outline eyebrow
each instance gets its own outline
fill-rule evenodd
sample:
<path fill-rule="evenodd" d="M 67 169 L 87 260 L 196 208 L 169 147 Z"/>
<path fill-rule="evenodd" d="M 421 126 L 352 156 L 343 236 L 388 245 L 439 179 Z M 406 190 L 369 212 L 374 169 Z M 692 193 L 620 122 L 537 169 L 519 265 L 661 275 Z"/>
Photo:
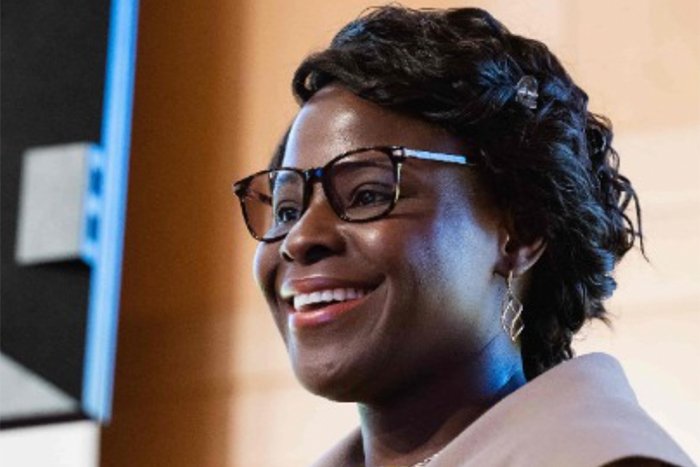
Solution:
<path fill-rule="evenodd" d="M 269 196 L 256 190 L 248 190 L 248 196 L 257 200 L 263 203 L 271 206 L 272 204 L 272 197 Z"/>

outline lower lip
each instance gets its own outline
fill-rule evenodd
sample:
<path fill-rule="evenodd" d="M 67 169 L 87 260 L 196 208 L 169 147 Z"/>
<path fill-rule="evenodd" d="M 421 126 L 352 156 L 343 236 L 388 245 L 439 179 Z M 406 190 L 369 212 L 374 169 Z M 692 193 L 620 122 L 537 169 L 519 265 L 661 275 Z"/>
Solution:
<path fill-rule="evenodd" d="M 340 317 L 356 308 L 366 299 L 368 295 L 363 296 L 363 297 L 338 303 L 331 304 L 317 310 L 304 312 L 294 311 L 288 315 L 288 321 L 291 328 L 308 328 L 325 325 L 340 318 Z"/>

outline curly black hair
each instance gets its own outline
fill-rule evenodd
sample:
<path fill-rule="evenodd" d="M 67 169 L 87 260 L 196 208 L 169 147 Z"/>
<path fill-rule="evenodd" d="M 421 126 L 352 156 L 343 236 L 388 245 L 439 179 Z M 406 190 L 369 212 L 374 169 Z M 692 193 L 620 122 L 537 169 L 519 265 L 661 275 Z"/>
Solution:
<path fill-rule="evenodd" d="M 500 208 L 510 215 L 518 237 L 525 242 L 543 237 L 548 246 L 533 270 L 523 302 L 522 358 L 526 376 L 529 380 L 572 356 L 571 339 L 587 320 L 598 318 L 607 322 L 604 302 L 617 286 L 612 274 L 615 266 L 639 237 L 642 250 L 641 212 L 636 194 L 629 180 L 619 172 L 619 157 L 611 145 L 613 137 L 610 121 L 587 110 L 588 97 L 543 43 L 513 34 L 485 10 L 473 8 L 416 10 L 394 5 L 370 9 L 343 28 L 334 38 L 328 48 L 304 59 L 293 77 L 293 91 L 301 105 L 327 84 L 337 82 L 358 96 L 388 108 L 432 122 L 477 146 L 482 157 L 480 169 Z M 524 105 L 516 99 L 516 84 L 527 74 L 538 80 L 537 108 Z M 279 165 L 285 147 L 283 141 L 273 165 Z M 624 213 L 632 200 L 635 208 L 633 218 Z"/>

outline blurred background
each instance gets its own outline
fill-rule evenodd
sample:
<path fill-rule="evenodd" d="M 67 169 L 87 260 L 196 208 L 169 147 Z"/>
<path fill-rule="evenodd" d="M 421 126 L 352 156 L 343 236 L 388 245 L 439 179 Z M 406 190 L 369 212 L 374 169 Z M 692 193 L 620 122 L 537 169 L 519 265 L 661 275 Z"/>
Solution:
<path fill-rule="evenodd" d="M 230 182 L 265 166 L 277 142 L 298 109 L 289 90 L 292 72 L 305 55 L 326 45 L 337 30 L 373 3 L 355 0 L 336 2 L 313 0 L 174 0 L 165 2 L 143 2 L 140 7 L 131 159 L 117 356 L 112 421 L 100 431 L 100 466 L 305 466 L 357 424 L 354 405 L 329 402 L 306 393 L 293 378 L 282 342 L 253 280 L 250 264 L 256 244 L 245 231 Z M 623 173 L 632 179 L 642 201 L 648 263 L 637 250 L 630 252 L 616 273 L 620 288 L 609 304 L 614 316 L 612 329 L 598 323 L 586 328 L 576 343 L 578 353 L 606 351 L 620 358 L 643 406 L 684 448 L 696 462 L 700 462 L 700 286 L 700 3 L 696 0 L 533 0 L 427 1 L 402 1 L 410 7 L 478 6 L 487 9 L 514 32 L 546 42 L 592 99 L 589 108 L 612 118 Z"/>

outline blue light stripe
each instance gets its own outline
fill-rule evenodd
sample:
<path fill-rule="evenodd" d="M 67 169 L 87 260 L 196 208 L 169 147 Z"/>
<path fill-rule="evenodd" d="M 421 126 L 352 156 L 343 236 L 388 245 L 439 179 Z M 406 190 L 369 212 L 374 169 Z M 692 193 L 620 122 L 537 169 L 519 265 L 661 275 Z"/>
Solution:
<path fill-rule="evenodd" d="M 442 162 L 453 163 L 464 165 L 468 164 L 467 156 L 459 155 L 449 154 L 418 150 L 410 149 L 404 149 L 405 155 L 409 157 L 413 157 L 424 160 L 429 160 Z"/>
<path fill-rule="evenodd" d="M 112 0 L 110 18 L 101 140 L 103 181 L 96 247 L 91 249 L 91 274 L 86 336 L 82 397 L 83 409 L 87 415 L 102 422 L 110 420 L 111 412 L 121 278 L 128 177 L 138 16 L 138 0 Z"/>

